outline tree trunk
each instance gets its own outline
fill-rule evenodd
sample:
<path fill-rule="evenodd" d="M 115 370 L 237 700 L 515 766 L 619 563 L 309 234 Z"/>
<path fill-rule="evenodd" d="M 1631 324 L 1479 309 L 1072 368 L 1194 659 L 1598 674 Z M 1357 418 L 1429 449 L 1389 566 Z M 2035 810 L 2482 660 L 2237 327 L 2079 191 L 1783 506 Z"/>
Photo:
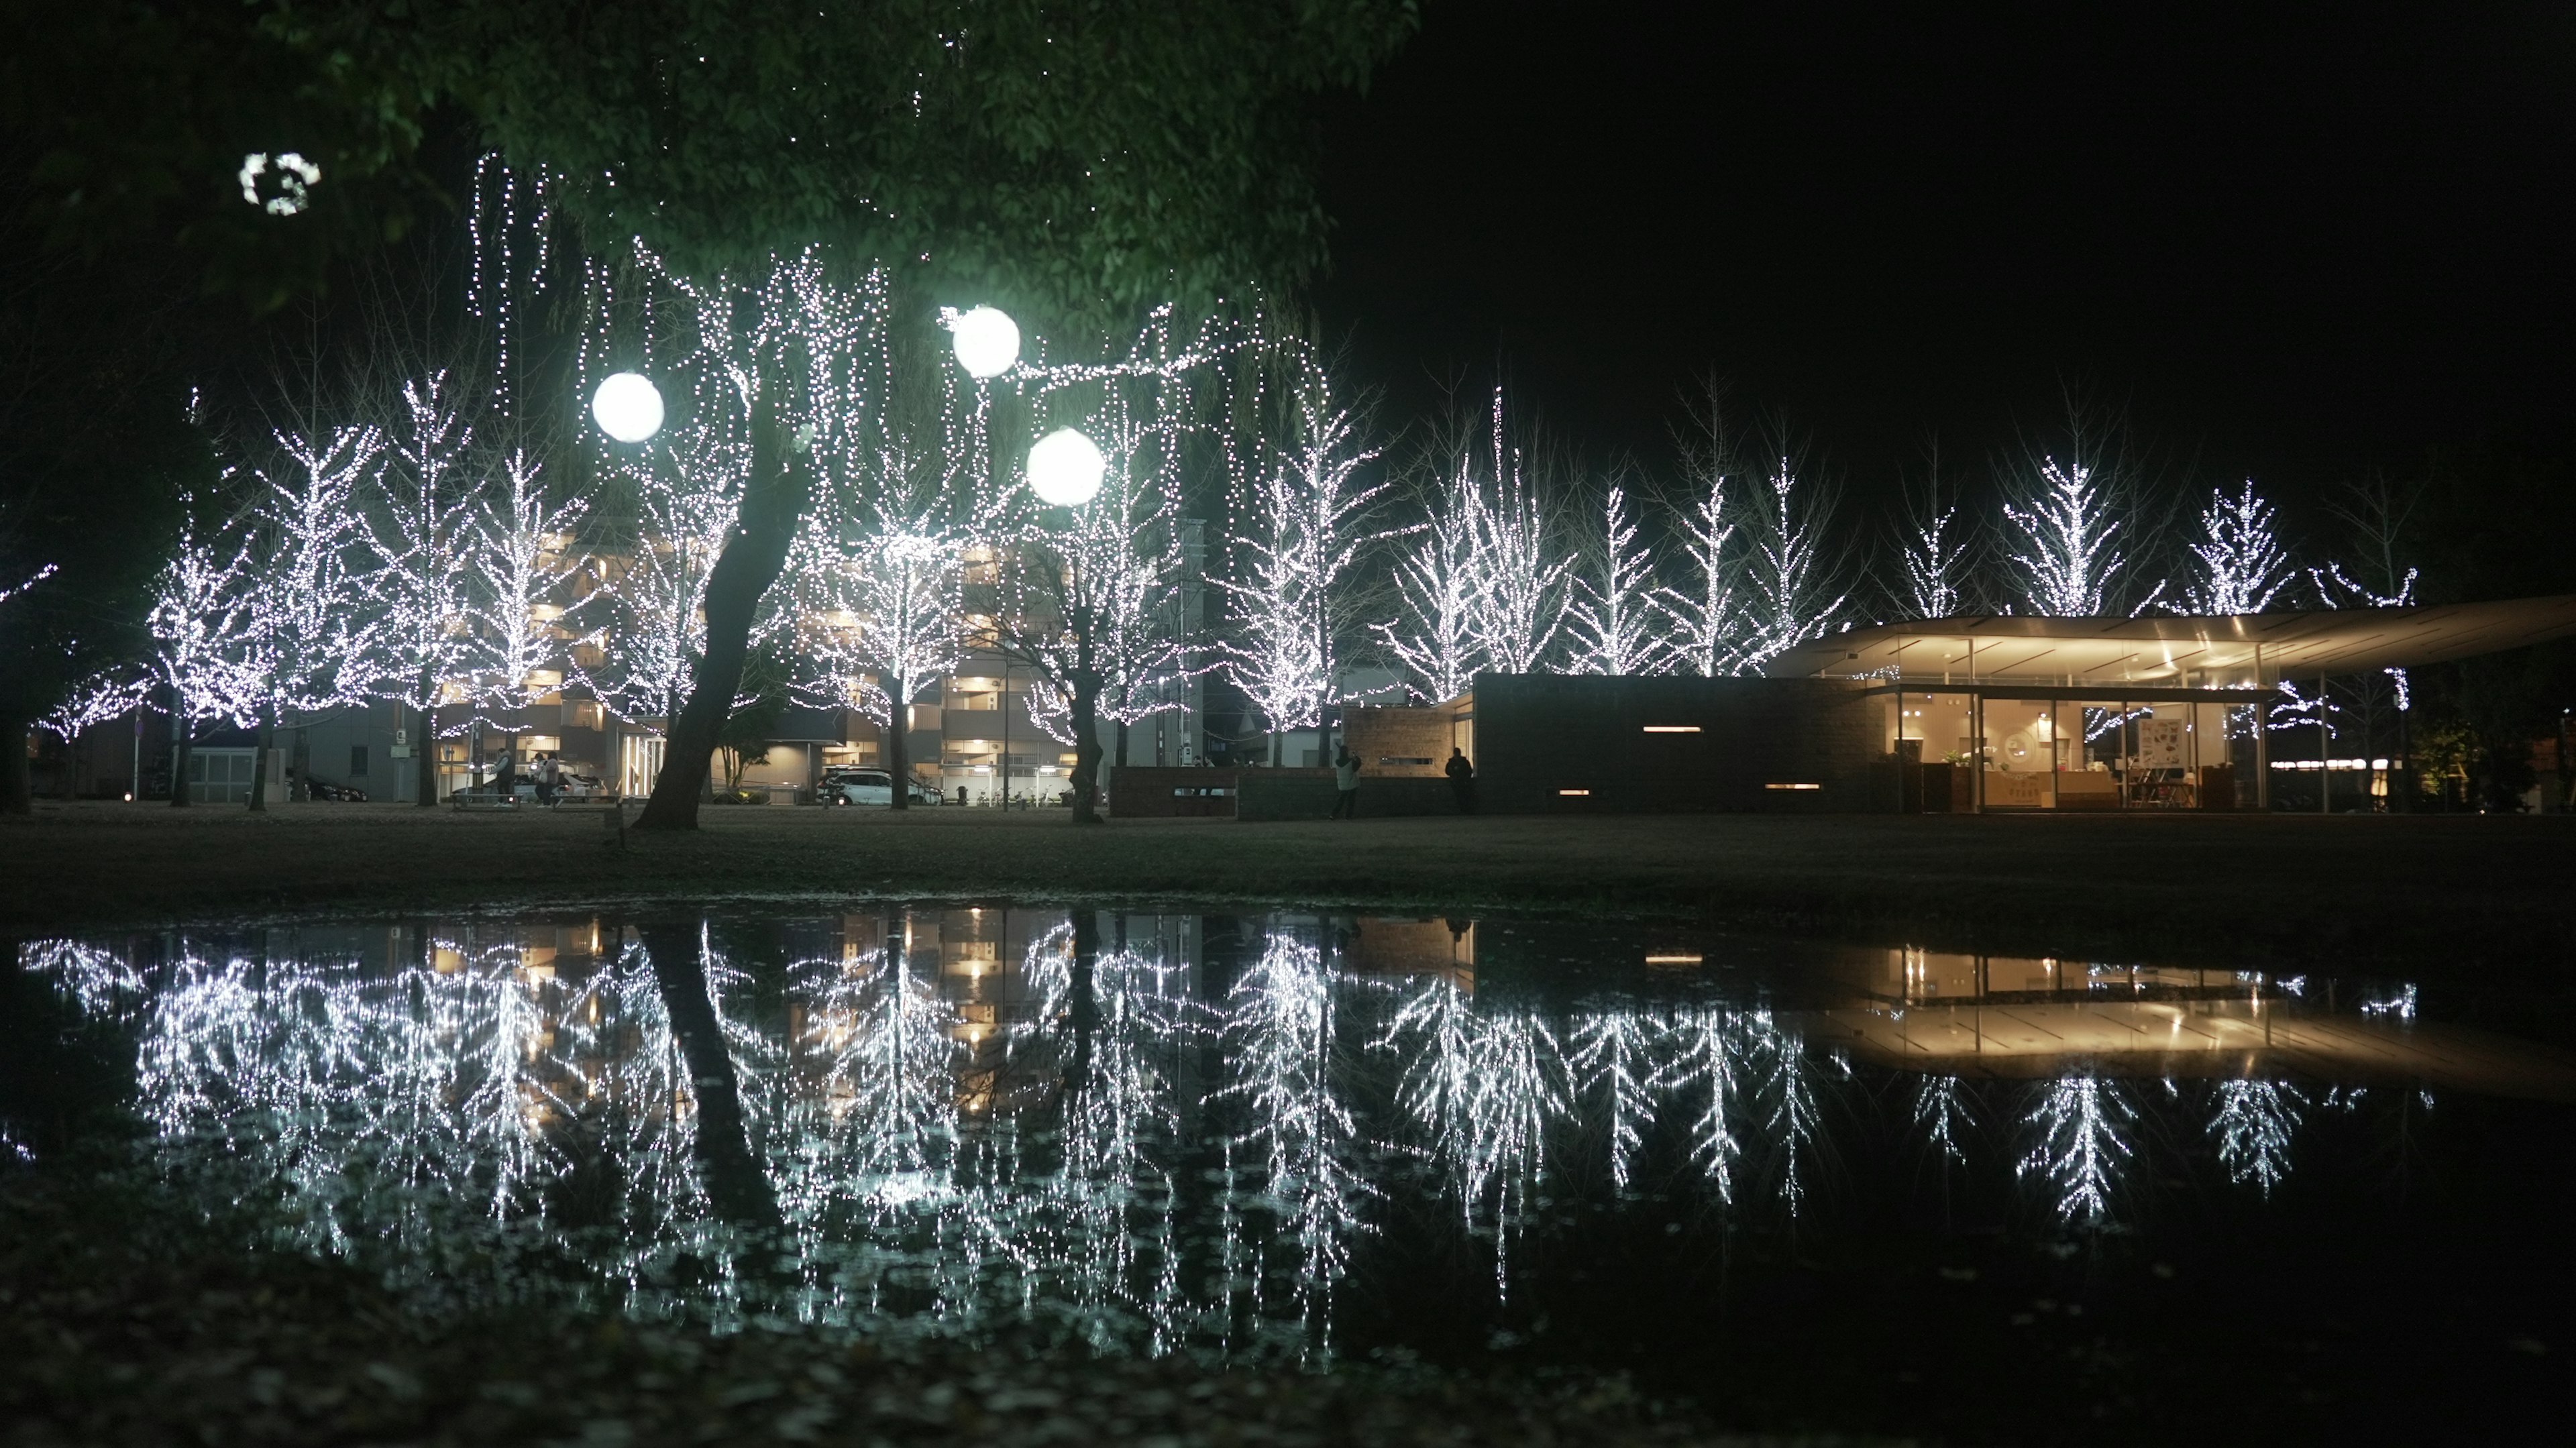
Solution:
<path fill-rule="evenodd" d="M 309 726 L 297 726 L 293 749 L 293 762 L 290 768 L 293 778 L 286 797 L 293 802 L 309 802 L 312 798 L 310 768 Z"/>
<path fill-rule="evenodd" d="M 773 1192 L 749 1144 L 737 1076 L 709 990 L 700 948 L 699 926 L 691 922 L 641 925 L 639 930 L 668 1019 L 688 1069 L 696 1112 L 694 1150 L 710 1202 L 720 1219 L 738 1226 L 777 1227 L 782 1223 Z"/>
<path fill-rule="evenodd" d="M 890 723 L 885 732 L 883 753 L 890 777 L 890 808 L 901 812 L 909 806 L 908 704 L 903 700 L 912 682 L 906 678 L 896 678 L 896 694 L 890 709 Z"/>
<path fill-rule="evenodd" d="M 754 418 L 752 466 L 739 519 L 708 579 L 704 602 L 707 641 L 690 697 L 670 729 L 666 758 L 636 828 L 649 830 L 694 829 L 719 736 L 729 716 L 748 652 L 749 634 L 761 598 L 782 571 L 794 532 L 807 500 L 807 485 L 770 401 L 762 401 Z"/>
<path fill-rule="evenodd" d="M 1076 757 L 1073 793 L 1073 821 L 1078 824 L 1095 824 L 1102 821 L 1097 807 L 1098 770 L 1103 751 L 1097 737 L 1097 702 L 1101 682 L 1091 670 L 1076 670 L 1073 678 L 1072 723 L 1076 736 Z"/>
<path fill-rule="evenodd" d="M 273 712 L 264 712 L 255 735 L 254 767 L 249 785 L 247 808 L 250 812 L 265 812 L 267 807 L 265 795 L 265 769 L 273 744 L 275 726 Z"/>
<path fill-rule="evenodd" d="M 437 802 L 437 765 L 434 741 L 434 709 L 420 709 L 419 724 L 413 744 L 415 752 L 416 804 L 420 806 L 434 806 Z"/>
<path fill-rule="evenodd" d="M 0 718 L 0 814 L 26 814 L 31 812 L 32 802 L 27 756 L 31 726 L 26 720 L 15 718 Z"/>
<path fill-rule="evenodd" d="M 188 769 L 193 750 L 191 721 L 175 707 L 172 713 L 174 742 L 170 805 L 183 808 L 189 804 L 189 790 Z"/>

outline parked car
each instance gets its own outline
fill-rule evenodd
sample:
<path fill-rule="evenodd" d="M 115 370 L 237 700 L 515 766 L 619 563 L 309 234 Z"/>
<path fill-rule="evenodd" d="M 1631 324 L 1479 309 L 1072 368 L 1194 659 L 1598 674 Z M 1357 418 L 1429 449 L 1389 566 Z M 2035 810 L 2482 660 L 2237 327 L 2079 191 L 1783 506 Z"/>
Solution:
<path fill-rule="evenodd" d="M 821 791 L 823 802 L 828 805 L 840 804 L 890 806 L 892 802 L 893 779 L 887 770 L 847 766 L 837 766 L 826 769 Z M 915 781 L 908 781 L 910 802 L 915 805 L 936 806 L 944 803 L 942 794 Z"/>

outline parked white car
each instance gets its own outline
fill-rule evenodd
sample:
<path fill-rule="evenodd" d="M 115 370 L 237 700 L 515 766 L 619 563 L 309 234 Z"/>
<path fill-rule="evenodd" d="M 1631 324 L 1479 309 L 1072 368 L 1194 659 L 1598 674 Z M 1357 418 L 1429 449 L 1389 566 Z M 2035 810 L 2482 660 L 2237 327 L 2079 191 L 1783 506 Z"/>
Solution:
<path fill-rule="evenodd" d="M 826 770 L 822 788 L 823 802 L 828 804 L 891 806 L 893 779 L 887 770 L 843 766 Z M 909 803 L 918 806 L 938 806 L 945 802 L 939 792 L 912 780 L 909 784 Z"/>

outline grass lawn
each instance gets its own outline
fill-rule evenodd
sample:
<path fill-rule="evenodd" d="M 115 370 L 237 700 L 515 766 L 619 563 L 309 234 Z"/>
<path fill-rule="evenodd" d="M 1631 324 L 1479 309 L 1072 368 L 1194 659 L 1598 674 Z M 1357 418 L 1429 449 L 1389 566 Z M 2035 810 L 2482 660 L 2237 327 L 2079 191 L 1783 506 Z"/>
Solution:
<path fill-rule="evenodd" d="M 40 803 L 31 817 L 0 820 L 0 930 L 17 934 L 245 918 L 284 912 L 399 912 L 739 896 L 1104 896 L 1221 906 L 1280 902 L 1400 911 L 1568 910 L 1690 916 L 1721 925 L 1823 931 L 1848 938 L 2010 953 L 2227 962 L 2475 964 L 2554 976 L 2572 955 L 2567 906 L 2576 896 L 2576 820 L 2558 818 L 2225 816 L 1424 818 L 1259 824 L 1219 820 L 1123 821 L 1079 830 L 1060 812 L 709 807 L 697 833 L 631 837 L 618 851 L 600 810 L 474 815 L 396 805 L 281 805 L 257 816 L 236 807 Z"/>

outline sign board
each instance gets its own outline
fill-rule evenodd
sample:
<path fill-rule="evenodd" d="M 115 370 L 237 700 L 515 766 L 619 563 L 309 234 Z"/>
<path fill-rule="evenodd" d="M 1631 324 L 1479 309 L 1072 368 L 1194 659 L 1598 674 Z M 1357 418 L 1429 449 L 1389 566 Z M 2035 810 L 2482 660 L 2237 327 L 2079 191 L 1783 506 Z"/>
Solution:
<path fill-rule="evenodd" d="M 389 750 L 390 757 L 396 759 L 404 759 L 412 757 L 412 749 L 406 744 L 397 741 Z"/>
<path fill-rule="evenodd" d="M 2184 724 L 2180 719 L 2147 718 L 2138 722 L 2138 762 L 2141 767 L 2151 769 L 2180 769 L 2186 767 L 2186 752 Z"/>

